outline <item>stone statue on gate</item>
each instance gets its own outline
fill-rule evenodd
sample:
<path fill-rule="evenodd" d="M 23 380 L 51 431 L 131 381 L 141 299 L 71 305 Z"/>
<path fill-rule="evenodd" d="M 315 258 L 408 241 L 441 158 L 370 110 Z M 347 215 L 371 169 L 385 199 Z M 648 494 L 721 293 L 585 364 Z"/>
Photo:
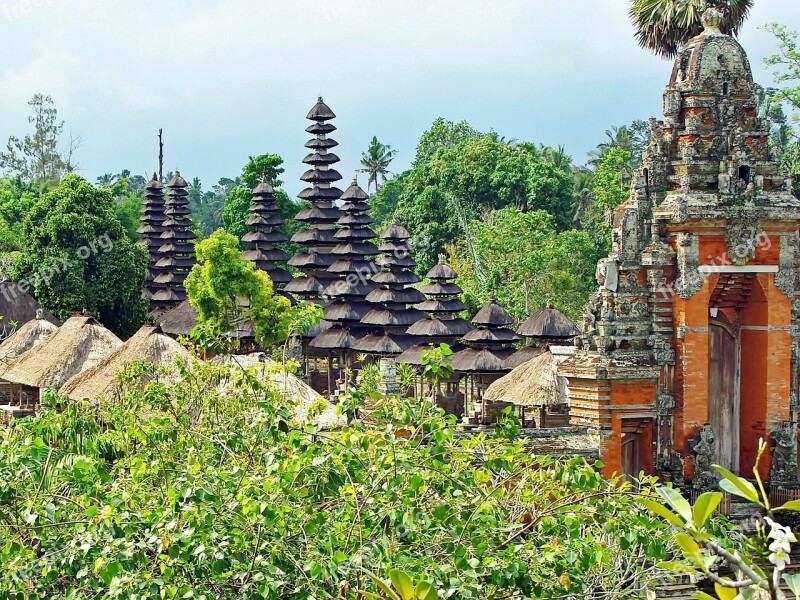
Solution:
<path fill-rule="evenodd" d="M 785 420 L 771 433 L 772 443 L 772 456 L 770 474 L 770 480 L 773 485 L 778 484 L 797 486 L 798 482 L 797 473 L 797 440 L 796 427 L 792 421 Z"/>
<path fill-rule="evenodd" d="M 716 488 L 718 480 L 712 466 L 713 462 L 715 437 L 710 424 L 705 424 L 701 429 L 699 433 L 699 440 L 697 444 L 692 447 L 695 454 L 694 461 L 694 468 L 693 487 L 698 490 L 704 491 Z"/>

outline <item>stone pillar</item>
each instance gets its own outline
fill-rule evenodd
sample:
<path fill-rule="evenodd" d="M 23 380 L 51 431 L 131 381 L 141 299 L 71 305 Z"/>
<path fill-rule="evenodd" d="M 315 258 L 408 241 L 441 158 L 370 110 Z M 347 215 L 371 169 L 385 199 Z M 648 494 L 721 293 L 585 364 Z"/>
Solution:
<path fill-rule="evenodd" d="M 394 359 L 385 357 L 380 359 L 379 367 L 381 379 L 378 385 L 378 391 L 385 396 L 399 396 L 401 392 L 399 384 L 397 382 L 397 364 Z"/>

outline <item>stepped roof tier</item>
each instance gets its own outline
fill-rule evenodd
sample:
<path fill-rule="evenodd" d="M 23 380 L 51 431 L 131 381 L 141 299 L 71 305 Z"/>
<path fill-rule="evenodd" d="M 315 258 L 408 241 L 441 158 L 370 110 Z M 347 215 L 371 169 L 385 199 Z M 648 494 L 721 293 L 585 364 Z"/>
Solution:
<path fill-rule="evenodd" d="M 343 214 L 335 203 L 344 193 L 334 184 L 343 178 L 333 167 L 341 159 L 329 150 L 339 144 L 328 135 L 337 129 L 328 121 L 335 118 L 333 111 L 319 98 L 317 103 L 309 112 L 306 118 L 314 122 L 305 131 L 315 136 L 304 145 L 311 151 L 302 161 L 310 167 L 300 178 L 309 185 L 299 195 L 300 199 L 308 202 L 309 206 L 301 210 L 295 218 L 308 227 L 296 233 L 291 241 L 301 245 L 305 248 L 289 260 L 288 265 L 302 271 L 304 275 L 291 279 L 283 290 L 309 302 L 324 303 L 323 293 L 330 283 L 339 278 L 337 274 L 328 272 L 328 268 L 338 259 L 331 251 L 339 242 L 335 236 L 337 223 Z M 315 327 L 308 335 L 319 332 L 320 327 Z"/>
<path fill-rule="evenodd" d="M 341 217 L 336 224 L 340 227 L 333 236 L 339 243 L 330 251 L 336 259 L 327 271 L 339 278 L 328 284 L 322 295 L 331 301 L 324 309 L 323 318 L 331 326 L 315 337 L 308 346 L 328 350 L 350 350 L 357 339 L 369 333 L 359 323 L 372 307 L 366 300 L 367 295 L 378 287 L 371 279 L 378 269 L 373 259 L 379 254 L 379 248 L 371 241 L 377 236 L 370 227 L 371 219 L 367 213 L 369 209 L 368 194 L 354 182 L 342 195 Z"/>
<path fill-rule="evenodd" d="M 166 284 L 154 282 L 155 278 L 166 269 L 155 266 L 163 256 L 159 251 L 162 245 L 161 235 L 164 230 L 163 224 L 166 219 L 164 193 L 162 184 L 154 173 L 152 178 L 146 185 L 140 220 L 142 224 L 136 231 L 142 236 L 138 243 L 147 247 L 149 255 L 149 263 L 145 286 L 143 290 L 142 297 L 148 300 L 152 300 L 153 295 L 160 290 L 165 288 Z"/>
<path fill-rule="evenodd" d="M 574 338 L 580 334 L 576 325 L 560 311 L 555 308 L 552 302 L 548 302 L 546 307 L 531 314 L 529 318 L 521 324 L 517 330 L 517 334 L 532 343 L 524 346 L 512 355 L 506 362 L 506 366 L 513 369 L 534 358 L 538 357 L 552 343 L 557 344 L 572 345 Z"/>
<path fill-rule="evenodd" d="M 513 318 L 497 303 L 493 294 L 488 303 L 484 305 L 471 321 L 475 328 L 463 336 L 461 340 L 467 347 L 453 354 L 451 358 L 452 367 L 457 372 L 478 374 L 501 373 L 511 370 L 505 365 L 505 361 L 514 353 L 513 343 L 520 339 L 509 326 L 513 324 Z"/>
<path fill-rule="evenodd" d="M 470 322 L 457 315 L 467 307 L 459 300 L 463 290 L 454 282 L 458 274 L 447 264 L 445 255 L 440 254 L 438 263 L 426 275 L 430 282 L 421 289 L 426 297 L 425 301 L 416 305 L 417 309 L 427 312 L 427 316 L 413 324 L 407 331 L 407 335 L 411 336 L 417 344 L 405 351 L 398 357 L 398 361 L 414 365 L 421 365 L 421 356 L 423 351 L 441 343 L 447 343 L 455 351 L 462 349 L 456 344 L 459 339 L 475 328 Z"/>
<path fill-rule="evenodd" d="M 192 222 L 189 216 L 189 200 L 186 182 L 177 171 L 175 175 L 167 184 L 168 190 L 165 212 L 166 220 L 162 223 L 163 231 L 160 236 L 162 244 L 158 250 L 160 257 L 154 266 L 161 271 L 154 278 L 154 284 L 164 285 L 151 296 L 151 307 L 154 312 L 162 312 L 179 304 L 187 298 L 184 282 L 195 261 L 194 246 L 193 241 L 196 236 L 192 230 Z"/>
<path fill-rule="evenodd" d="M 414 344 L 413 338 L 407 335 L 407 329 L 416 322 L 425 317 L 425 313 L 412 305 L 425 301 L 424 293 L 408 285 L 419 281 L 412 269 L 416 264 L 411 255 L 413 251 L 407 240 L 411 237 L 409 232 L 395 220 L 380 236 L 381 244 L 378 249 L 383 255 L 375 262 L 381 270 L 371 280 L 377 287 L 366 296 L 366 301 L 373 306 L 360 321 L 369 330 L 369 334 L 358 340 L 352 347 L 356 351 L 385 356 L 397 356 Z"/>
<path fill-rule="evenodd" d="M 288 260 L 289 256 L 275 245 L 284 242 L 288 239 L 278 229 L 283 223 L 275 198 L 272 186 L 263 181 L 253 189 L 251 204 L 249 208 L 250 217 L 246 221 L 249 231 L 242 237 L 242 241 L 248 248 L 243 254 L 244 258 L 253 262 L 257 268 L 267 273 L 272 281 L 276 290 L 282 289 L 284 285 L 291 280 L 291 275 L 275 263 Z"/>

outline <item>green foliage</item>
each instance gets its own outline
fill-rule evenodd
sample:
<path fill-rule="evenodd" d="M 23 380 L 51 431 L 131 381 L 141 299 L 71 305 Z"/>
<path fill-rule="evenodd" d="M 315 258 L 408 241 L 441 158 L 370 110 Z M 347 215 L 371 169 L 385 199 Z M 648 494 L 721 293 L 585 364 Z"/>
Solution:
<path fill-rule="evenodd" d="M 431 387 L 435 387 L 441 380 L 446 379 L 452 376 L 454 372 L 450 360 L 453 353 L 449 345 L 445 343 L 441 343 L 438 347 L 422 350 L 421 354 L 422 376 L 429 383 Z"/>
<path fill-rule="evenodd" d="M 691 0 L 630 0 L 629 14 L 636 31 L 636 39 L 643 48 L 653 51 L 656 55 L 666 58 L 674 58 L 683 43 L 703 32 L 701 18 L 707 4 L 721 8 L 724 16 L 720 27 L 723 32 L 736 35 L 753 7 L 754 0 L 711 0 L 707 2 Z"/>
<path fill-rule="evenodd" d="M 654 498 L 651 479 L 636 485 L 605 479 L 581 459 L 562 461 L 533 456 L 525 440 L 456 435 L 455 420 L 427 402 L 394 400 L 373 410 L 374 427 L 359 422 L 327 432 L 295 423 L 294 406 L 267 381 L 235 366 L 194 362 L 179 366 L 180 378 L 163 377 L 160 370 L 135 365 L 119 379 L 120 396 L 104 403 L 63 402 L 53 397 L 33 419 L 16 419 L 0 438 L 0 565 L 0 597 L 269 599 L 356 598 L 358 592 L 409 597 L 411 581 L 417 598 L 592 597 L 639 598 L 656 575 L 651 562 L 666 558 L 667 531 L 634 501 L 634 493 Z M 378 584 L 368 573 L 387 573 L 392 583 Z"/>
<path fill-rule="evenodd" d="M 583 216 L 582 226 L 607 253 L 610 249 L 611 230 L 608 224 L 609 216 L 613 210 L 628 198 L 632 172 L 630 152 L 620 147 L 612 147 L 603 153 L 597 164 L 591 183 L 592 204 Z"/>
<path fill-rule="evenodd" d="M 280 211 L 280 216 L 284 219 L 283 232 L 289 237 L 297 230 L 298 226 L 294 219 L 298 207 L 280 187 L 283 182 L 278 178 L 284 171 L 282 158 L 276 154 L 263 154 L 254 157 L 250 157 L 244 167 L 238 184 L 229 188 L 224 198 L 224 207 L 221 213 L 222 221 L 227 231 L 240 238 L 246 233 L 247 229 L 245 222 L 249 216 L 248 210 L 251 202 L 252 190 L 263 179 L 275 189 L 275 199 Z"/>
<path fill-rule="evenodd" d="M 589 295 L 596 287 L 594 276 L 596 263 L 603 249 L 598 247 L 586 232 L 570 230 L 559 233 L 554 226 L 553 218 L 545 211 L 521 212 L 512 207 L 490 212 L 484 219 L 470 224 L 470 236 L 459 246 L 451 249 L 451 265 L 459 274 L 458 284 L 464 289 L 466 302 L 473 312 L 488 300 L 490 293 L 495 292 L 499 303 L 513 315 L 523 318 L 552 300 L 558 302 L 558 308 L 574 319 L 578 318 Z"/>
<path fill-rule="evenodd" d="M 75 139 L 71 135 L 66 149 L 62 150 L 60 146 L 64 123 L 58 120 L 57 111 L 50 96 L 35 94 L 28 103 L 33 113 L 28 119 L 34 130 L 22 138 L 11 136 L 7 142 L 7 152 L 0 152 L 0 167 L 20 176 L 26 182 L 49 186 L 57 184 L 63 175 L 73 171 L 72 154 L 80 144 L 80 139 Z"/>
<path fill-rule="evenodd" d="M 40 197 L 29 210 L 23 225 L 22 251 L 12 271 L 12 278 L 33 288 L 34 295 L 41 304 L 63 321 L 72 313 L 86 309 L 122 338 L 129 336 L 143 324 L 146 313 L 146 303 L 141 297 L 148 261 L 146 249 L 129 240 L 115 212 L 113 198 L 108 190 L 96 188 L 80 176 L 71 174 L 64 177 L 59 185 Z"/>
<path fill-rule="evenodd" d="M 507 143 L 495 133 L 480 134 L 464 123 L 454 124 L 437 120 L 429 131 L 423 134 L 411 170 L 402 175 L 392 188 L 377 196 L 375 204 L 380 207 L 380 219 L 385 219 L 391 209 L 396 211 L 401 221 L 412 233 L 412 244 L 417 252 L 418 272 L 423 273 L 432 267 L 444 246 L 466 236 L 468 223 L 479 218 L 486 211 L 513 206 L 522 211 L 544 210 L 552 214 L 556 228 L 567 229 L 572 219 L 572 177 L 570 167 L 563 154 L 528 144 Z"/>
<path fill-rule="evenodd" d="M 376 192 L 380 187 L 381 183 L 385 182 L 389 173 L 388 168 L 397 152 L 388 145 L 383 144 L 378 141 L 377 137 L 373 136 L 368 148 L 362 155 L 360 162 L 362 167 L 359 171 L 368 175 L 368 190 L 374 185 Z"/>
<path fill-rule="evenodd" d="M 756 531 L 742 544 L 732 546 L 730 538 L 712 517 L 723 499 L 722 492 L 704 492 L 691 504 L 673 487 L 659 486 L 656 490 L 664 503 L 645 498 L 639 501 L 675 529 L 674 538 L 683 555 L 682 560 L 663 562 L 661 566 L 678 572 L 696 575 L 701 573 L 713 580 L 718 600 L 729 600 L 754 598 L 757 591 L 774 600 L 785 597 L 779 589 L 782 580 L 786 583 L 796 598 L 800 598 L 800 577 L 783 573 L 789 558 L 791 544 L 798 541 L 790 528 L 775 522 L 775 512 L 800 511 L 800 501 L 790 501 L 779 507 L 771 507 L 757 466 L 768 446 L 760 439 L 753 473 L 755 484 L 718 465 L 713 465 L 721 476 L 720 487 L 723 491 L 751 503 L 766 513 L 764 520 L 756 523 Z M 717 560 L 723 560 L 736 575 L 736 579 L 720 576 L 711 569 Z M 714 596 L 702 592 L 698 597 L 715 600 Z"/>
<path fill-rule="evenodd" d="M 185 283 L 190 303 L 198 310 L 198 323 L 192 331 L 192 337 L 205 348 L 217 351 L 229 349 L 219 346 L 238 343 L 238 333 L 244 324 L 249 323 L 252 327 L 256 342 L 264 347 L 281 342 L 287 338 L 291 308 L 289 300 L 282 296 L 274 295 L 272 283 L 267 274 L 256 269 L 253 263 L 243 258 L 238 248 L 239 240 L 220 228 L 208 238 L 197 243 L 195 249 L 197 262 L 188 276 Z"/>
<path fill-rule="evenodd" d="M 764 28 L 774 35 L 778 43 L 778 52 L 766 58 L 765 62 L 768 66 L 775 67 L 774 80 L 777 87 L 769 90 L 768 115 L 776 126 L 772 140 L 781 153 L 781 165 L 784 172 L 794 177 L 794 194 L 800 198 L 800 135 L 797 130 L 800 119 L 800 49 L 798 49 L 798 33 L 776 23 L 771 23 Z M 791 115 L 787 118 L 784 108 Z"/>

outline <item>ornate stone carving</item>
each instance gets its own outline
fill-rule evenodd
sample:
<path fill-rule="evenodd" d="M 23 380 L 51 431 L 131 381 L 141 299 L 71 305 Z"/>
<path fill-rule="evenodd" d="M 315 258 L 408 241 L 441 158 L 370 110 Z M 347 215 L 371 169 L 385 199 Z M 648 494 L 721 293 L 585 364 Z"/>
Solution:
<path fill-rule="evenodd" d="M 618 262 L 612 258 L 603 258 L 598 261 L 596 269 L 596 280 L 600 287 L 604 287 L 612 291 L 617 291 L 618 286 L 619 270 Z"/>
<path fill-rule="evenodd" d="M 694 455 L 694 475 L 692 483 L 693 487 L 698 490 L 708 490 L 716 487 L 717 483 L 717 478 L 712 466 L 714 462 L 713 458 L 715 437 L 710 425 L 706 424 L 700 430 L 698 443 L 693 446 Z"/>
<path fill-rule="evenodd" d="M 736 266 L 743 266 L 750 260 L 754 258 L 756 250 L 762 235 L 762 229 L 760 221 L 741 217 L 729 218 L 726 227 L 726 242 L 728 249 L 730 259 Z"/>
<path fill-rule="evenodd" d="M 659 390 L 656 397 L 656 411 L 659 416 L 671 415 L 673 413 L 675 406 L 674 396 L 672 392 L 667 390 Z"/>
<path fill-rule="evenodd" d="M 790 298 L 794 299 L 796 291 L 796 287 L 797 277 L 795 268 L 798 246 L 798 237 L 797 232 L 781 236 L 780 240 L 779 261 L 779 270 L 774 277 L 774 283 L 780 290 Z"/>
<path fill-rule="evenodd" d="M 797 485 L 798 481 L 797 474 L 797 430 L 793 422 L 788 420 L 782 422 L 772 433 L 772 459 L 770 473 L 771 484 Z"/>
<path fill-rule="evenodd" d="M 677 259 L 678 272 L 676 280 L 675 288 L 681 298 L 687 299 L 693 296 L 703 285 L 703 278 L 699 271 L 699 256 L 698 241 L 696 237 L 690 233 L 680 233 L 677 237 L 678 254 Z"/>

